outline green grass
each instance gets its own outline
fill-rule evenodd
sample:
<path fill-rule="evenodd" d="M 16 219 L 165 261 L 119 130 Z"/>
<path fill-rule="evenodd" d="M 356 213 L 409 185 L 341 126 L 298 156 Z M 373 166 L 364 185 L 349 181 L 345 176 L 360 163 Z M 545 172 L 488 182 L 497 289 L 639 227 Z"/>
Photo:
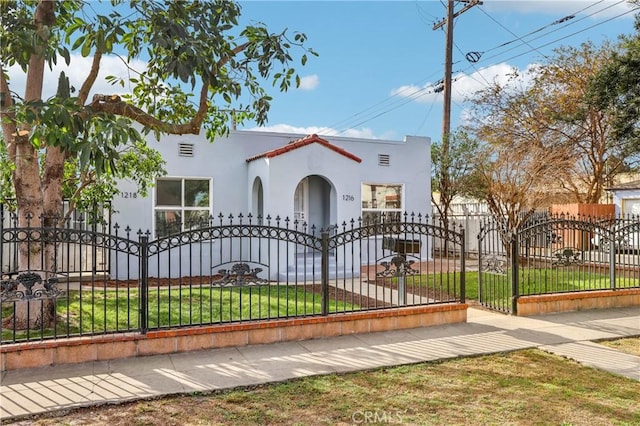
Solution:
<path fill-rule="evenodd" d="M 205 324 L 320 314 L 322 310 L 321 296 L 317 293 L 310 292 L 301 287 L 271 285 L 265 286 L 237 288 L 212 288 L 195 286 L 189 289 L 149 290 L 148 327 L 153 328 Z M 120 288 L 89 291 L 71 291 L 67 298 L 62 298 L 57 301 L 58 321 L 56 329 L 32 330 L 29 337 L 76 334 L 115 332 L 138 328 L 140 296 L 137 289 Z M 609 275 L 577 267 L 567 268 L 519 268 L 519 294 L 537 294 L 604 289 L 608 289 Z M 479 300 L 479 278 L 483 283 L 482 303 L 504 310 L 510 310 L 511 298 L 511 276 L 485 272 L 470 271 L 465 274 L 466 300 Z M 444 298 L 459 294 L 461 273 L 449 273 L 409 276 L 406 281 L 409 293 L 417 287 L 427 287 L 433 291 L 432 296 Z M 640 287 L 640 279 L 628 272 L 619 272 L 616 281 L 616 288 Z M 330 311 L 348 311 L 361 309 L 357 305 L 333 300 L 329 303 Z M 25 333 L 16 333 L 14 338 L 12 330 L 2 329 L 2 341 L 26 338 Z M 9 304 L 2 304 L 2 319 L 11 316 L 13 307 Z"/>
<path fill-rule="evenodd" d="M 150 329 L 174 326 L 209 324 L 245 320 L 251 320 L 320 314 L 322 310 L 322 299 L 320 294 L 307 291 L 302 287 L 272 286 L 214 288 L 204 287 L 177 289 L 149 290 L 148 295 L 149 306 L 148 313 L 148 326 Z M 136 289 L 115 289 L 70 291 L 66 298 L 60 298 L 57 302 L 58 319 L 55 329 L 31 330 L 30 337 L 75 334 L 82 334 L 125 331 L 138 328 L 140 319 L 140 292 Z M 357 305 L 334 300 L 329 300 L 329 311 L 348 311 L 361 309 Z M 13 311 L 12 305 L 4 304 L 1 317 L 6 318 L 11 316 Z M 12 331 L 3 328 L 2 341 L 14 339 Z M 26 337 L 26 333 L 17 331 L 15 339 L 22 339 Z"/>
<path fill-rule="evenodd" d="M 521 268 L 519 270 L 519 291 L 521 295 L 528 294 L 540 294 L 564 292 L 585 291 L 609 288 L 609 275 L 604 273 L 591 271 L 579 268 Z M 481 276 L 484 290 L 483 301 L 488 302 L 496 306 L 506 306 L 510 302 L 511 290 L 511 271 L 504 275 L 493 273 L 483 272 Z M 407 277 L 407 285 L 426 286 L 436 289 L 448 288 L 452 289 L 459 288 L 460 278 L 460 272 L 423 275 Z M 470 271 L 465 273 L 465 290 L 466 298 L 472 300 L 479 300 L 479 283 L 480 273 L 476 271 Z M 628 272 L 620 271 L 616 277 L 616 288 L 635 288 L 640 287 L 640 278 Z"/>
<path fill-rule="evenodd" d="M 110 425 L 174 425 L 223 424 L 246 425 L 337 425 L 360 424 L 451 425 L 640 425 L 640 388 L 636 381 L 584 366 L 564 358 L 537 350 L 526 350 L 511 353 L 402 366 L 354 373 L 307 377 L 280 383 L 208 394 L 200 393 L 127 403 L 115 406 L 108 405 L 52 414 L 29 421 L 34 425 L 79 424 Z M 365 424 L 365 415 L 371 420 Z"/>

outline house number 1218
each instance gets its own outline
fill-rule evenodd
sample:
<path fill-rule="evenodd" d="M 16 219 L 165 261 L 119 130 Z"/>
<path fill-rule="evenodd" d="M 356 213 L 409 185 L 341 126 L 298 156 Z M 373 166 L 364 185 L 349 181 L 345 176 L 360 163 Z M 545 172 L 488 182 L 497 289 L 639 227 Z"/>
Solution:
<path fill-rule="evenodd" d="M 343 198 L 343 201 L 354 201 L 355 199 L 354 195 L 344 194 L 342 198 Z"/>

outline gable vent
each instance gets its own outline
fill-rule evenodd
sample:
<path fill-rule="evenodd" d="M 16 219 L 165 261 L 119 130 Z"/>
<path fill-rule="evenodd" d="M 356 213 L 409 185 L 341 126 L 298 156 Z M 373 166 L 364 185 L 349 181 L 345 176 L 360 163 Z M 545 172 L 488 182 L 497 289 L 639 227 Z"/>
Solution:
<path fill-rule="evenodd" d="M 179 146 L 179 156 L 186 157 L 193 157 L 194 146 L 193 144 L 185 143 L 180 143 Z"/>
<path fill-rule="evenodd" d="M 390 156 L 387 154 L 378 154 L 378 162 L 379 166 L 389 166 L 390 164 Z"/>

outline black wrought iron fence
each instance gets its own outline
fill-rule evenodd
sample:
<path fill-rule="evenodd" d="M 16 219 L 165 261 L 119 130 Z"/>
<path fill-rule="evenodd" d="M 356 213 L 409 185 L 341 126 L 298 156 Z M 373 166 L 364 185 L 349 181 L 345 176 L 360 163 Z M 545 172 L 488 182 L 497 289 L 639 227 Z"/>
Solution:
<path fill-rule="evenodd" d="M 186 231 L 154 239 L 151 233 L 113 225 L 109 233 L 85 229 L 3 226 L 1 230 L 0 258 L 7 247 L 17 247 L 19 268 L 3 273 L 0 297 L 2 308 L 2 343 L 64 337 L 149 330 L 243 321 L 340 314 L 357 311 L 395 308 L 403 306 L 464 302 L 465 286 L 464 234 L 461 229 L 446 229 L 423 215 L 404 214 L 399 220 L 371 222 L 354 220 L 322 230 L 288 218 L 220 215 Z M 68 244 L 82 244 L 108 253 L 109 274 L 73 272 L 63 267 L 69 263 L 48 259 L 48 255 L 57 256 L 59 247 Z"/>
<path fill-rule="evenodd" d="M 55 256 L 56 268 L 72 274 L 83 274 L 109 273 L 109 252 L 85 238 L 65 241 L 57 241 Z M 90 231 L 99 234 L 110 234 L 111 212 L 110 202 L 88 209 L 74 209 L 70 211 L 69 202 L 63 201 L 60 218 L 52 218 L 58 228 Z M 18 250 L 17 241 L 12 244 L 4 244 L 0 262 L 2 273 L 15 274 L 18 270 Z M 0 204 L 0 229 L 18 228 L 18 218 L 16 212 L 4 204 Z"/>
<path fill-rule="evenodd" d="M 516 230 L 508 230 L 501 226 L 500 222 L 493 219 L 486 219 L 478 236 L 480 249 L 479 262 L 479 297 L 482 304 L 501 311 L 516 312 L 518 297 L 532 295 L 600 290 L 634 288 L 640 287 L 640 218 L 633 216 L 625 216 L 602 218 L 584 216 L 542 215 L 529 221 Z"/>

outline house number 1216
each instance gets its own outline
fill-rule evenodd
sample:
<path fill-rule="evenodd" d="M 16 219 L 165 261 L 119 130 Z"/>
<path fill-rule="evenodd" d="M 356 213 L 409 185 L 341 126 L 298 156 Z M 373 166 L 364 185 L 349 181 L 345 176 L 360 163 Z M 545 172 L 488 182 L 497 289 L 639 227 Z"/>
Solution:
<path fill-rule="evenodd" d="M 354 195 L 344 194 L 342 198 L 343 198 L 343 201 L 354 201 L 355 199 Z"/>

